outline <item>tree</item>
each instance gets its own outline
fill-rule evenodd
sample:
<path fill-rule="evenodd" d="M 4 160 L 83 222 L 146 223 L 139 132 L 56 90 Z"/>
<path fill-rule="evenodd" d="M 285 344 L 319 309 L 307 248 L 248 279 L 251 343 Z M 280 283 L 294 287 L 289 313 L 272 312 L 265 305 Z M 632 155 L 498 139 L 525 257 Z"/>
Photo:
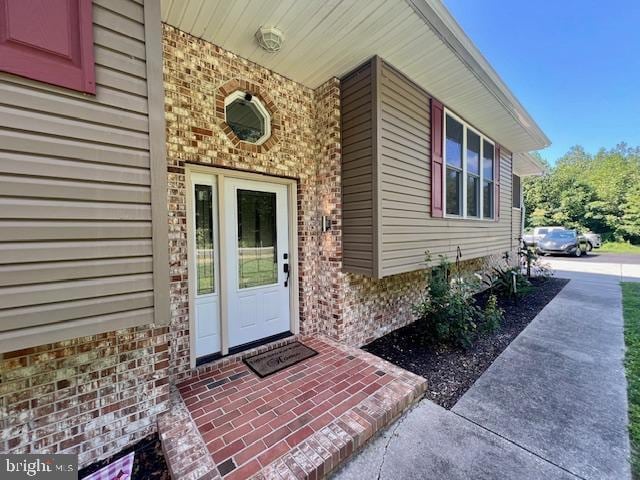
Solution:
<path fill-rule="evenodd" d="M 582 230 L 591 230 L 600 233 L 606 238 L 640 241 L 640 237 L 637 232 L 638 220 L 638 186 L 640 182 L 640 147 L 632 148 L 623 143 L 610 150 L 602 149 L 594 155 L 588 154 L 581 146 L 574 146 L 540 177 L 525 179 L 523 185 L 526 214 L 525 224 L 529 227 L 547 225 L 561 225 Z"/>
<path fill-rule="evenodd" d="M 636 183 L 627 193 L 625 197 L 625 201 L 622 207 L 623 213 L 620 229 L 625 233 L 627 238 L 633 243 L 640 243 L 640 184 Z"/>

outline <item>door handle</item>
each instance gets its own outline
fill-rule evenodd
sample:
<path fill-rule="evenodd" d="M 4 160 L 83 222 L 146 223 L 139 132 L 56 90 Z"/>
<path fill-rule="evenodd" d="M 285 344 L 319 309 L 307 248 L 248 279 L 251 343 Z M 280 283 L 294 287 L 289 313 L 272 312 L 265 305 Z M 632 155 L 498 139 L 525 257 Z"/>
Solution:
<path fill-rule="evenodd" d="M 290 270 L 289 265 L 288 263 L 284 263 L 283 266 L 283 270 L 286 275 L 284 286 L 285 288 L 288 287 L 289 280 L 290 274 Z"/>

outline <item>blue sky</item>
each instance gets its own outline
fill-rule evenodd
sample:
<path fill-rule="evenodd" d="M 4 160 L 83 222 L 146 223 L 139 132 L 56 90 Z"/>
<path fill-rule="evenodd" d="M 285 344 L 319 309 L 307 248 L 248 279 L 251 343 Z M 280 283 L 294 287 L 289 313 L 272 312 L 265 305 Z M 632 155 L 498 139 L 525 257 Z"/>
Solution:
<path fill-rule="evenodd" d="M 610 148 L 623 141 L 632 146 L 640 146 L 640 0 L 443 0 L 451 13 L 552 141 L 552 146 L 542 151 L 542 156 L 553 163 L 573 145 L 579 144 L 593 154 L 601 147 Z"/>

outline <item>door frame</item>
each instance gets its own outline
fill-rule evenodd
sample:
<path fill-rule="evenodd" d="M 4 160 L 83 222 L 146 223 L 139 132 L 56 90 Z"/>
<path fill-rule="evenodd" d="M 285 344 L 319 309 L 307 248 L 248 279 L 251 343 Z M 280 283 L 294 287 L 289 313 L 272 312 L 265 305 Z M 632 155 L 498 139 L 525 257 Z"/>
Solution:
<path fill-rule="evenodd" d="M 289 268 L 291 269 L 289 290 L 290 330 L 293 334 L 299 334 L 299 290 L 298 267 L 297 181 L 293 179 L 231 169 L 187 163 L 185 164 L 186 202 L 187 264 L 189 273 L 192 260 L 195 256 L 195 244 L 192 233 L 194 226 L 193 209 L 192 174 L 215 175 L 217 183 L 218 228 L 217 233 L 219 269 L 219 308 L 221 348 L 221 356 L 229 354 L 227 301 L 228 279 L 228 268 L 226 256 L 220 253 L 226 251 L 225 239 L 221 231 L 226 219 L 226 208 L 224 200 L 224 181 L 225 177 L 277 184 L 287 186 L 288 217 L 289 227 Z M 195 310 L 195 276 L 188 273 L 188 291 L 190 362 L 191 369 L 196 367 L 195 336 L 196 327 Z"/>

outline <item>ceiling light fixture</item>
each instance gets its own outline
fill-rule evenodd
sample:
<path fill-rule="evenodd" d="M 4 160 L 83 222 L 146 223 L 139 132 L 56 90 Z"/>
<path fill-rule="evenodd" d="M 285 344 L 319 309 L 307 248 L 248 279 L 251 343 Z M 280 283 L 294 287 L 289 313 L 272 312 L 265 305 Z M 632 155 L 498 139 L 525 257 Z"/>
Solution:
<path fill-rule="evenodd" d="M 255 32 L 255 37 L 259 45 L 266 51 L 272 53 L 280 51 L 284 40 L 284 36 L 281 30 L 275 27 L 268 27 L 262 26 Z"/>

